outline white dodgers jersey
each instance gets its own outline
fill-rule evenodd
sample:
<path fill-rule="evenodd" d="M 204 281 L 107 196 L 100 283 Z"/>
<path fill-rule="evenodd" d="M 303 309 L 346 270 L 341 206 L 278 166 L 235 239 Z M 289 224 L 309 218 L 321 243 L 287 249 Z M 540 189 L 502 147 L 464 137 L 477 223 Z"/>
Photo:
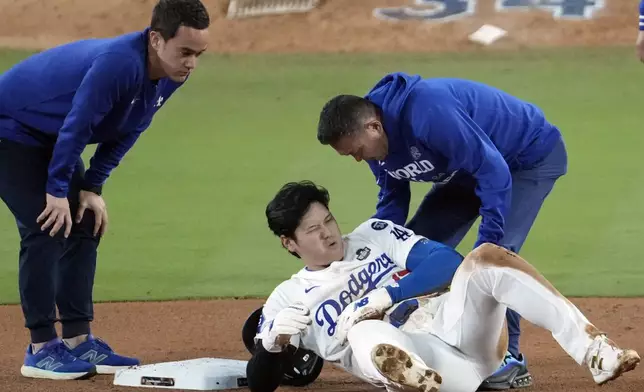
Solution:
<path fill-rule="evenodd" d="M 276 287 L 264 305 L 257 338 L 264 339 L 267 335 L 272 321 L 280 310 L 298 302 L 305 304 L 311 311 L 312 323 L 302 335 L 300 339 L 292 339 L 291 343 L 297 346 L 298 344 L 314 352 L 325 360 L 344 367 L 350 366 L 351 351 L 347 342 L 343 345 L 332 337 L 336 334 L 337 320 L 344 309 L 353 302 L 358 300 L 374 289 L 394 284 L 407 273 L 406 268 L 407 256 L 414 245 L 424 237 L 416 235 L 411 231 L 390 221 L 370 219 L 359 226 L 351 233 L 343 237 L 345 244 L 344 260 L 335 261 L 323 270 L 313 271 L 304 268 Z"/>

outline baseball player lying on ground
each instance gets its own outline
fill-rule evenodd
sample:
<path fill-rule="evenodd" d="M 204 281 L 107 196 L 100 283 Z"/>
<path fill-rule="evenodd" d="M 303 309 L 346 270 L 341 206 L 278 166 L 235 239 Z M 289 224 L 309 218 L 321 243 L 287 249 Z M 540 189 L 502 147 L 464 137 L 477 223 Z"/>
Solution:
<path fill-rule="evenodd" d="M 427 239 L 389 221 L 369 219 L 344 237 L 329 209 L 329 193 L 311 182 L 287 183 L 268 205 L 266 211 L 269 226 L 289 252 L 302 260 L 306 266 L 276 288 L 266 301 L 256 337 L 257 347 L 246 368 L 251 391 L 274 391 L 279 385 L 288 359 L 285 348 L 290 344 L 308 349 L 363 380 L 391 391 L 399 391 L 406 387 L 417 391 L 474 392 L 484 379 L 495 371 L 503 359 L 507 343 L 507 331 L 503 326 L 507 307 L 512 308 L 529 321 L 550 331 L 557 342 L 578 364 L 587 366 L 596 384 L 603 384 L 636 367 L 641 359 L 636 352 L 619 348 L 592 324 L 574 305 L 557 291 L 533 266 L 516 254 L 496 245 L 483 243 L 464 258 L 451 248 Z M 404 314 L 416 305 L 417 309 L 409 315 Z"/>

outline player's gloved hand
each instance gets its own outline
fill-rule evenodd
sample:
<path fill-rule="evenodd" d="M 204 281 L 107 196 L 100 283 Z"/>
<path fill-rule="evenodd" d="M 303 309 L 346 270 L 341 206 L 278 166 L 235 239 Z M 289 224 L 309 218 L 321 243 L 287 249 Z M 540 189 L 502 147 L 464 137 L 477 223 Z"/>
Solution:
<path fill-rule="evenodd" d="M 384 287 L 375 290 L 362 298 L 355 301 L 347 306 L 339 316 L 334 337 L 337 340 L 343 345 L 346 341 L 348 333 L 351 327 L 361 321 L 369 319 L 382 319 L 386 311 L 393 305 L 391 296 Z"/>
<path fill-rule="evenodd" d="M 262 344 L 267 351 L 274 353 L 283 351 L 287 346 L 292 336 L 302 334 L 312 322 L 309 309 L 303 303 L 296 303 L 278 312 L 275 318 L 268 326 L 269 330 L 267 337 L 262 340 Z"/>

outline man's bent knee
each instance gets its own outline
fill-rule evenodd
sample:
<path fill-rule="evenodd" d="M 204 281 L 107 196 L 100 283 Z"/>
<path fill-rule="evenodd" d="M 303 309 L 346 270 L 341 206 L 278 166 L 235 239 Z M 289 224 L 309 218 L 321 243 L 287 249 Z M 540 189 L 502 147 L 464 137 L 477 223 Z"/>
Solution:
<path fill-rule="evenodd" d="M 483 243 L 467 254 L 458 268 L 466 272 L 470 272 L 474 270 L 478 267 L 503 264 L 504 263 L 495 263 L 494 261 L 499 259 L 500 255 L 499 253 L 502 248 L 490 243 Z"/>
<path fill-rule="evenodd" d="M 484 243 L 479 246 L 469 253 L 463 262 L 464 265 L 467 261 L 472 270 L 478 266 L 483 267 L 487 267 L 510 268 L 524 273 L 532 277 L 548 289 L 557 296 L 563 297 L 553 285 L 531 264 L 516 253 L 505 248 L 491 243 Z"/>

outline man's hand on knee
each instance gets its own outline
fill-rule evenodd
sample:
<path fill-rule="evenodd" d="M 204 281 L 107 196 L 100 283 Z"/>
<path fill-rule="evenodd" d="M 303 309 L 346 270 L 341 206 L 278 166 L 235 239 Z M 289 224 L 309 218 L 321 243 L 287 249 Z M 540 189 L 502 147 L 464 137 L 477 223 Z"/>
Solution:
<path fill-rule="evenodd" d="M 79 206 L 76 218 L 76 223 L 80 223 L 83 218 L 85 211 L 89 209 L 94 213 L 94 224 L 93 235 L 96 236 L 99 234 L 103 236 L 107 230 L 108 222 L 108 216 L 105 202 L 101 195 L 96 194 L 92 192 L 81 190 L 79 196 Z"/>
<path fill-rule="evenodd" d="M 60 230 L 64 228 L 64 237 L 67 238 L 71 231 L 72 222 L 70 208 L 68 200 L 66 197 L 57 197 L 46 193 L 46 207 L 38 217 L 37 219 L 37 223 L 41 224 L 41 230 L 44 231 L 51 227 L 50 236 L 54 237 Z"/>

